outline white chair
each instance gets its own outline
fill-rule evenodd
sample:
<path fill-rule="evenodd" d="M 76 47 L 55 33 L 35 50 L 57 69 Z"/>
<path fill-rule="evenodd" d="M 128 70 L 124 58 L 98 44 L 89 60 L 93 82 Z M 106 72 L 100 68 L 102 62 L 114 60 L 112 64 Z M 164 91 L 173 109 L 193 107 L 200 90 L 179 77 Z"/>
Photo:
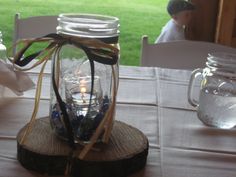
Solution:
<path fill-rule="evenodd" d="M 205 65 L 206 59 L 209 53 L 218 52 L 227 52 L 236 54 L 236 49 L 214 43 L 199 41 L 176 41 L 163 43 L 153 44 L 149 44 L 147 35 L 142 37 L 141 56 L 141 66 L 155 67 L 159 67 L 177 69 L 188 69 L 203 68 Z"/>
<path fill-rule="evenodd" d="M 59 16 L 34 16 L 26 18 L 21 19 L 19 14 L 18 12 L 15 16 L 15 26 L 13 39 L 13 43 L 17 42 L 19 39 L 23 39 L 39 37 L 43 36 L 50 33 L 56 33 L 56 27 L 58 26 L 57 17 Z M 13 49 L 13 53 L 15 53 L 16 49 Z"/>

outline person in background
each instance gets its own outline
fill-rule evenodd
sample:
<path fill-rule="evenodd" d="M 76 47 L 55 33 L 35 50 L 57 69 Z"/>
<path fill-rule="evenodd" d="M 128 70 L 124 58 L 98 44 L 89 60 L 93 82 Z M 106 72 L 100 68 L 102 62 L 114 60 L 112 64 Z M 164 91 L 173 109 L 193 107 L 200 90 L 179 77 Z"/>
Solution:
<path fill-rule="evenodd" d="M 195 7 L 193 4 L 184 0 L 170 0 L 167 6 L 167 11 L 171 17 L 171 18 L 167 23 L 162 29 L 161 33 L 157 38 L 155 42 L 156 43 L 173 41 L 180 40 L 185 40 L 185 36 L 184 31 L 185 26 L 190 22 L 191 18 L 191 14 Z"/>

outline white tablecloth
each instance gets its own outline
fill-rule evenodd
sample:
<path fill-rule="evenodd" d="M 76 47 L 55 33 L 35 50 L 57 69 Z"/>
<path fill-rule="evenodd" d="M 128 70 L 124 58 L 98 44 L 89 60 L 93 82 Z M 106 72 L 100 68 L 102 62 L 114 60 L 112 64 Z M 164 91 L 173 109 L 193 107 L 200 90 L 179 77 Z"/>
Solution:
<path fill-rule="evenodd" d="M 130 176 L 133 177 L 154 177 L 161 176 L 160 163 L 160 156 L 159 141 L 157 103 L 156 84 L 157 82 L 155 70 L 154 68 L 148 68 L 134 67 L 120 66 L 120 80 L 117 100 L 116 119 L 127 123 L 141 130 L 148 138 L 150 147 L 146 167 L 142 170 Z M 40 174 L 24 169 L 17 160 L 16 136 L 18 132 L 30 119 L 34 103 L 34 90 L 27 91 L 23 96 L 17 97 L 8 90 L 5 90 L 5 98 L 0 98 L 0 114 L 1 112 L 0 121 L 0 177 L 20 177 L 18 176 L 27 177 L 37 177 L 41 176 Z M 50 66 L 50 64 L 47 65 L 43 82 L 43 86 L 39 111 L 37 117 L 44 117 L 49 115 Z M 36 68 L 28 73 L 35 82 L 40 68 Z"/>
<path fill-rule="evenodd" d="M 197 117 L 195 109 L 188 104 L 187 94 L 189 79 L 192 72 L 188 71 L 167 69 L 159 69 L 157 71 L 159 88 L 158 89 L 159 96 L 158 105 L 158 113 L 160 121 L 161 150 L 162 174 L 163 177 L 231 177 L 236 176 L 236 143 L 235 139 L 236 135 L 236 129 L 226 130 L 222 130 L 205 126 Z M 199 85 L 196 85 L 194 89 L 196 98 L 198 97 Z"/>
<path fill-rule="evenodd" d="M 123 121 L 139 129 L 148 137 L 150 145 L 146 168 L 130 176 L 133 177 L 232 177 L 236 176 L 236 142 L 235 140 L 236 130 L 221 130 L 207 127 L 198 120 L 196 113 L 196 109 L 190 106 L 187 101 L 187 88 L 191 71 L 154 68 L 120 66 L 120 82 L 117 101 L 116 119 Z M 40 177 L 41 175 L 23 168 L 16 159 L 16 135 L 21 128 L 29 121 L 32 111 L 34 102 L 34 90 L 26 92 L 23 97 L 16 97 L 8 92 L 8 99 L 0 98 L 0 177 L 16 177 L 20 176 L 27 177 Z M 39 112 L 37 117 L 43 117 L 49 115 L 49 105 L 50 67 L 48 67 L 47 72 L 45 76 Z M 28 74 L 36 81 L 38 69 L 35 69 Z M 199 90 L 199 85 L 195 85 L 195 90 Z M 197 91 L 194 97 L 198 97 Z"/>

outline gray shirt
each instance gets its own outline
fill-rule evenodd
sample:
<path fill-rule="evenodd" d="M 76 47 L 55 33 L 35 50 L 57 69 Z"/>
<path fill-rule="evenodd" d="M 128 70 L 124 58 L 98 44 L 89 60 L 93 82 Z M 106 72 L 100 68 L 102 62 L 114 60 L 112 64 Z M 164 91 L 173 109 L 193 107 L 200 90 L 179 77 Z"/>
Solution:
<path fill-rule="evenodd" d="M 179 25 L 172 19 L 162 28 L 162 29 L 161 33 L 156 40 L 155 43 L 165 42 L 181 40 L 185 40 L 184 29 L 185 28 Z"/>

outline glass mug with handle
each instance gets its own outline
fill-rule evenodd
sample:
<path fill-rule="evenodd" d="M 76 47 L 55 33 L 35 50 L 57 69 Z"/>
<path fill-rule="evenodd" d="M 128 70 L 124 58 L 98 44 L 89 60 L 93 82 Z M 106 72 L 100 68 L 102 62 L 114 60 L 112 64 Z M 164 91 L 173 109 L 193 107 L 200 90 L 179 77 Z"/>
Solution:
<path fill-rule="evenodd" d="M 206 67 L 203 69 L 197 69 L 193 71 L 190 80 L 188 91 L 188 100 L 191 105 L 197 108 L 197 116 L 202 122 L 208 126 L 215 127 L 223 129 L 228 129 L 233 128 L 236 124 L 236 54 L 224 53 L 211 53 L 207 58 Z M 193 87 L 198 77 L 201 77 L 201 84 L 199 97 L 198 101 L 193 98 Z"/>

